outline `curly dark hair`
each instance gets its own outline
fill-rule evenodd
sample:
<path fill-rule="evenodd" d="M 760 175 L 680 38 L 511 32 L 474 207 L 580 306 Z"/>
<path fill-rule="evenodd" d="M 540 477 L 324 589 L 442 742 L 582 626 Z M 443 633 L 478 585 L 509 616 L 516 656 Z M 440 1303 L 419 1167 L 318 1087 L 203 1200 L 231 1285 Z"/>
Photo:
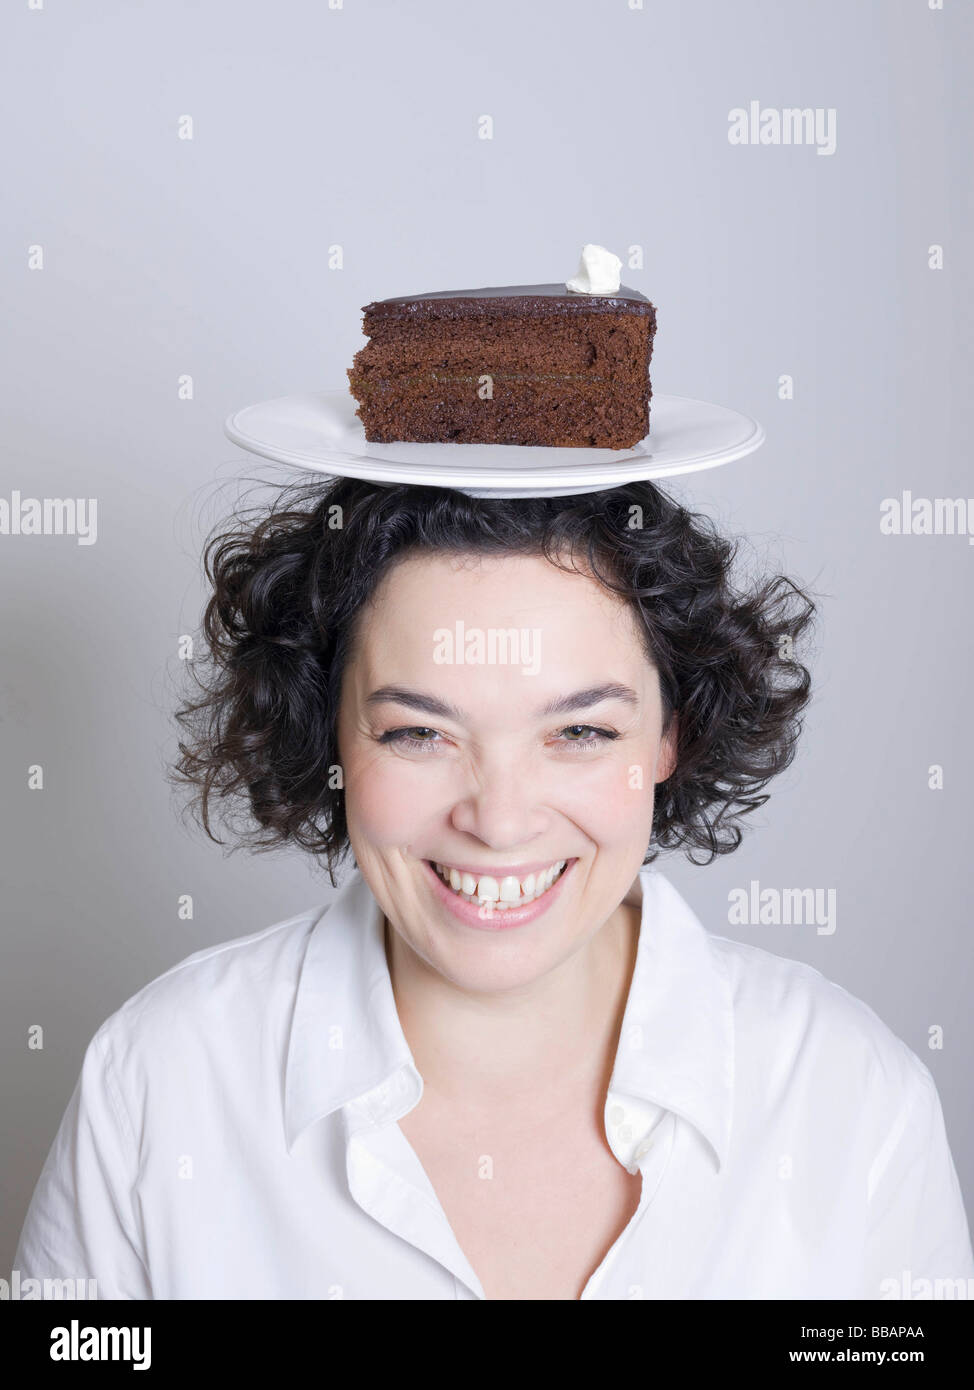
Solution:
<path fill-rule="evenodd" d="M 194 789 L 190 804 L 212 840 L 211 812 L 217 799 L 239 845 L 265 850 L 288 842 L 325 858 L 333 886 L 336 867 L 350 850 L 343 791 L 329 772 L 339 764 L 336 725 L 341 684 L 359 614 L 388 568 L 411 552 L 539 555 L 567 570 L 585 565 L 591 575 L 630 604 L 639 620 L 647 656 L 659 672 L 665 728 L 678 713 L 676 768 L 656 789 L 649 864 L 661 849 L 683 849 L 694 864 L 737 849 L 742 837 L 739 820 L 769 799 L 761 789 L 793 759 L 811 684 L 809 670 L 797 660 L 795 645 L 813 619 L 816 608 L 807 593 L 781 574 L 741 587 L 731 577 L 739 543 L 722 538 L 709 518 L 690 512 L 648 481 L 558 497 L 476 498 L 453 489 L 320 479 L 282 488 L 270 505 L 236 514 L 232 526 L 209 538 L 203 559 L 212 590 L 203 619 L 207 656 L 193 667 L 198 688 L 175 716 L 184 733 L 171 778 Z"/>

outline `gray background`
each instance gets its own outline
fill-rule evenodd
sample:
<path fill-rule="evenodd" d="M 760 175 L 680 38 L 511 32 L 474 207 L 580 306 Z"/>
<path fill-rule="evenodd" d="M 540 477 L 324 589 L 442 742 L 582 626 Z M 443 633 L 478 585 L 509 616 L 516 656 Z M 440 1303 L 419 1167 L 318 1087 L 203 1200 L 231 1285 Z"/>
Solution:
<path fill-rule="evenodd" d="M 752 564 L 782 567 L 826 596 L 813 659 L 816 693 L 800 753 L 738 852 L 703 870 L 671 857 L 661 864 L 709 928 L 810 963 L 870 1005 L 934 1072 L 969 1210 L 974 1208 L 970 906 L 970 585 L 974 554 L 965 536 L 881 536 L 878 504 L 888 495 L 965 496 L 971 435 L 970 249 L 974 243 L 968 139 L 974 6 L 955 0 L 932 12 L 926 0 L 651 0 L 631 11 L 626 0 L 496 0 L 492 3 L 272 0 L 47 0 L 40 12 L 12 0 L 2 15 L 3 221 L 0 231 L 3 451 L 0 495 L 97 497 L 99 538 L 0 536 L 2 799 L 2 1276 L 6 1276 L 28 1200 L 94 1029 L 140 986 L 198 948 L 259 929 L 330 897 L 329 881 L 302 855 L 228 856 L 185 823 L 164 778 L 180 677 L 177 638 L 195 630 L 203 597 L 199 561 L 203 535 L 234 504 L 241 478 L 274 474 L 223 438 L 223 418 L 248 402 L 344 384 L 369 299 L 430 289 L 566 279 L 584 242 L 644 250 L 644 268 L 623 274 L 659 306 L 653 388 L 735 406 L 765 423 L 768 443 L 748 460 L 683 479 L 670 490 L 748 539 Z M 728 926 L 727 891 L 749 883 L 837 889 L 837 932 L 825 937 L 812 926 Z M 755 98 L 765 107 L 835 107 L 837 148 L 730 146 L 727 113 Z M 27 790 L 27 765 L 44 765 L 44 791 Z M 26 1049 L 28 1026 L 44 1025 L 44 1051 Z M 794 401 L 777 399 L 779 374 L 794 375 Z M 27 270 L 27 247 L 44 246 L 44 271 Z M 945 269 L 928 270 L 929 244 L 944 245 Z M 344 269 L 327 270 L 326 247 L 344 247 Z M 943 764 L 944 790 L 927 789 L 931 763 Z M 494 140 L 476 138 L 480 115 L 494 117 Z M 194 400 L 177 399 L 177 379 L 193 376 Z M 189 893 L 196 915 L 179 921 L 176 899 Z M 193 116 L 194 140 L 177 139 L 177 121 Z M 943 1050 L 928 1048 L 930 1025 L 944 1027 Z"/>

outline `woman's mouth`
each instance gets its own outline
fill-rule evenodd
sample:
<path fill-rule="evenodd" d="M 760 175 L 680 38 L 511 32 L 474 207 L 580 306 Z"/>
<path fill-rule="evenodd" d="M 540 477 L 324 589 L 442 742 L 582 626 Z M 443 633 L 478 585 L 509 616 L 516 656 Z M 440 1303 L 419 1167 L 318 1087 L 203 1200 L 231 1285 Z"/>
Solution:
<path fill-rule="evenodd" d="M 469 902 L 498 911 L 524 906 L 545 894 L 564 871 L 568 861 L 559 859 L 541 871 L 520 877 L 512 876 L 498 877 L 486 874 L 478 876 L 468 871 L 462 871 L 434 861 L 428 861 L 443 881 L 459 897 Z"/>
<path fill-rule="evenodd" d="M 555 861 L 539 870 L 523 875 L 500 875 L 476 872 L 429 860 L 423 861 L 429 873 L 434 894 L 455 918 L 468 926 L 493 931 L 524 926 L 547 913 L 560 896 L 564 882 L 577 860 L 573 859 Z"/>

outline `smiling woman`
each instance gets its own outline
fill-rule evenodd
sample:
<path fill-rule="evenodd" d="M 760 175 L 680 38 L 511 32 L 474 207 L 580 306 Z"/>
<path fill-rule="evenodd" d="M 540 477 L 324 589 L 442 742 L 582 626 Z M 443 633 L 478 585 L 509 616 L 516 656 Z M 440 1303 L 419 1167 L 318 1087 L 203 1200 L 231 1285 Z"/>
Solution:
<path fill-rule="evenodd" d="M 704 863 L 734 850 L 770 779 L 793 759 L 811 679 L 797 652 L 814 616 L 811 598 L 783 575 L 737 584 L 734 546 L 647 482 L 571 497 L 478 500 L 455 491 L 341 480 L 284 492 L 271 510 L 239 518 L 207 547 L 206 650 L 198 692 L 182 708 L 177 782 L 189 785 L 209 835 L 218 812 L 239 845 L 301 845 L 335 873 L 351 854 L 354 868 L 328 907 L 194 955 L 142 989 L 100 1028 L 30 1208 L 16 1262 L 21 1270 L 97 1277 L 103 1297 L 428 1299 L 859 1298 L 889 1297 L 889 1280 L 974 1280 L 965 1215 L 931 1074 L 867 1007 L 808 967 L 707 932 L 653 862 L 664 848 Z M 192 1183 L 173 1183 L 175 1154 L 193 1154 Z M 225 1235 L 218 1254 L 207 1236 L 215 1224 Z"/>

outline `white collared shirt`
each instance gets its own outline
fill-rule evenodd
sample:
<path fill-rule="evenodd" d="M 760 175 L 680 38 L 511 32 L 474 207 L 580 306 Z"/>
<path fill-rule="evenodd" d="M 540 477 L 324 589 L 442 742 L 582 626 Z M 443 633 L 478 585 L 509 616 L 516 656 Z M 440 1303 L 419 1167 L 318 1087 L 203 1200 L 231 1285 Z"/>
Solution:
<path fill-rule="evenodd" d="M 420 1099 L 423 1085 L 399 1022 L 384 949 L 382 911 L 357 870 L 329 904 L 261 932 L 195 953 L 138 992 L 98 1029 L 35 1190 L 14 1260 L 21 1297 L 44 1296 L 27 1279 L 94 1279 L 101 1299 L 472 1299 L 486 1296 L 398 1122 Z M 974 1297 L 974 1265 L 964 1208 L 934 1082 L 926 1066 L 863 1004 L 810 967 L 707 932 L 665 876 L 650 866 L 641 872 L 642 912 L 638 951 L 605 1108 L 606 1140 L 619 1162 L 642 1177 L 640 1206 L 583 1289 L 585 1299 Z"/>

